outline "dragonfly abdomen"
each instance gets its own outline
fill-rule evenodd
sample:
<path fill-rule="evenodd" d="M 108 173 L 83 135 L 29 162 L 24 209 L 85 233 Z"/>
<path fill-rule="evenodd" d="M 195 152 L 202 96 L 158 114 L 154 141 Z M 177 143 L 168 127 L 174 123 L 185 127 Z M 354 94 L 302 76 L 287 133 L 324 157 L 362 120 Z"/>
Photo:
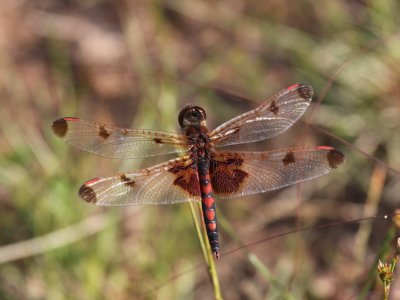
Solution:
<path fill-rule="evenodd" d="M 200 160 L 198 164 L 199 176 L 200 182 L 200 186 L 202 202 L 203 217 L 210 245 L 215 257 L 219 259 L 219 241 L 217 221 L 216 212 L 215 200 L 213 195 L 209 172 L 209 160 Z"/>

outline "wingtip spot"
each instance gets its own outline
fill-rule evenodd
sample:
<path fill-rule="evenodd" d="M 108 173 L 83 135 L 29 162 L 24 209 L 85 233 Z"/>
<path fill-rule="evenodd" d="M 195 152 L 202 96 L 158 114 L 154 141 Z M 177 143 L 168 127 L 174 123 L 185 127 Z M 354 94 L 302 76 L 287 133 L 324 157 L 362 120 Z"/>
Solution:
<path fill-rule="evenodd" d="M 53 132 L 59 137 L 63 138 L 66 134 L 68 130 L 68 124 L 66 120 L 67 119 L 62 118 L 61 119 L 55 120 L 52 125 Z"/>
<path fill-rule="evenodd" d="M 298 84 L 298 93 L 300 97 L 306 100 L 311 101 L 311 100 L 313 96 L 313 90 L 311 86 L 309 85 L 302 84 Z"/>
<path fill-rule="evenodd" d="M 327 159 L 330 167 L 332 168 L 336 168 L 341 164 L 343 163 L 345 159 L 345 155 L 340 151 L 335 149 L 330 149 L 327 155 Z"/>
<path fill-rule="evenodd" d="M 79 191 L 79 196 L 85 201 L 89 203 L 96 203 L 97 201 L 96 194 L 92 188 L 86 184 L 85 184 L 83 185 L 82 185 Z"/>

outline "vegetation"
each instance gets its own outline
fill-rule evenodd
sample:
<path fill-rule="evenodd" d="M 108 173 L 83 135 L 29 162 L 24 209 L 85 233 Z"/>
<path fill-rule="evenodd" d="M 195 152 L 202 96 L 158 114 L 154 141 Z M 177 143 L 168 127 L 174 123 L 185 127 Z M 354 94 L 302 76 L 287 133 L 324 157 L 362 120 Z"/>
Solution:
<path fill-rule="evenodd" d="M 281 89 L 298 82 L 312 85 L 316 94 L 313 107 L 296 126 L 275 139 L 239 148 L 244 149 L 270 149 L 299 145 L 331 145 L 346 153 L 346 164 L 329 175 L 297 186 L 255 196 L 217 202 L 222 238 L 221 258 L 216 264 L 222 295 L 228 299 L 380 299 L 389 287 L 391 299 L 398 299 L 400 282 L 397 274 L 392 272 L 388 287 L 380 282 L 378 272 L 396 251 L 399 223 L 395 215 L 400 193 L 400 2 L 395 0 L 265 1 L 121 1 L 99 0 L 84 1 L 3 0 L 0 10 L 0 299 L 211 299 L 214 294 L 204 263 L 201 249 L 188 205 L 100 208 L 80 201 L 77 192 L 82 183 L 91 178 L 152 165 L 156 160 L 109 160 L 71 148 L 54 136 L 49 125 L 61 116 L 73 116 L 119 126 L 176 131 L 178 110 L 190 102 L 205 107 L 211 128 L 251 108 Z M 248 96 L 251 101 L 228 95 L 226 91 Z"/>

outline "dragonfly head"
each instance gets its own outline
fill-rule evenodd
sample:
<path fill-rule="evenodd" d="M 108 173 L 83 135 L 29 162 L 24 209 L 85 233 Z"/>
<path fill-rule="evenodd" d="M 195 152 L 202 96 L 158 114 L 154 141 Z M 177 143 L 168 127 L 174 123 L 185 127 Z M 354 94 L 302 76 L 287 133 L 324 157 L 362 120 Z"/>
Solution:
<path fill-rule="evenodd" d="M 179 115 L 178 120 L 182 130 L 182 132 L 186 133 L 189 131 L 187 130 L 194 131 L 203 132 L 203 131 L 208 129 L 206 129 L 206 113 L 204 109 L 198 106 L 195 106 L 189 105 L 182 109 Z"/>

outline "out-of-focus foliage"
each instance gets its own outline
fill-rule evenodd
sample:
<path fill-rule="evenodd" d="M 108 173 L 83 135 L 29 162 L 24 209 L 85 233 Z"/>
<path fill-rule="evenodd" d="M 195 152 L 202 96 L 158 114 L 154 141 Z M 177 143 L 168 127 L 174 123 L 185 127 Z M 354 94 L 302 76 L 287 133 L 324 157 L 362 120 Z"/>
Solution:
<path fill-rule="evenodd" d="M 390 241 L 395 233 L 395 224 L 381 218 L 302 231 L 245 248 L 251 255 L 251 260 L 243 250 L 227 255 L 223 254 L 238 247 L 237 239 L 250 243 L 297 228 L 355 219 L 380 213 L 392 213 L 400 201 L 399 174 L 387 168 L 400 169 L 400 2 L 395 0 L 263 1 L 160 1 L 53 1 L 3 0 L 0 9 L 0 299 L 207 299 L 213 295 L 207 274 L 202 267 L 201 254 L 187 205 L 110 208 L 98 208 L 80 201 L 77 195 L 78 186 L 88 179 L 153 164 L 154 160 L 111 161 L 73 149 L 52 135 L 50 124 L 60 116 L 74 116 L 120 126 L 177 131 L 177 117 L 180 108 L 189 102 L 204 106 L 208 113 L 210 128 L 256 105 L 230 97 L 218 97 L 205 87 L 212 85 L 247 95 L 256 102 L 263 101 L 277 91 L 296 82 L 311 84 L 319 97 L 329 81 L 334 82 L 312 115 L 310 122 L 351 144 L 345 143 L 302 122 L 280 137 L 257 145 L 264 150 L 283 146 L 326 144 L 340 148 L 347 156 L 346 164 L 328 176 L 294 187 L 256 196 L 217 202 L 219 213 L 226 220 L 222 229 L 222 258 L 217 262 L 222 290 L 226 299 L 373 299 L 382 296 L 381 286 L 375 286 L 377 258 L 391 252 Z M 400 281 L 395 277 L 391 284 L 393 300 L 400 297 Z M 374 158 L 384 161 L 383 166 L 377 164 Z M 234 234 L 228 235 L 230 225 Z"/>

